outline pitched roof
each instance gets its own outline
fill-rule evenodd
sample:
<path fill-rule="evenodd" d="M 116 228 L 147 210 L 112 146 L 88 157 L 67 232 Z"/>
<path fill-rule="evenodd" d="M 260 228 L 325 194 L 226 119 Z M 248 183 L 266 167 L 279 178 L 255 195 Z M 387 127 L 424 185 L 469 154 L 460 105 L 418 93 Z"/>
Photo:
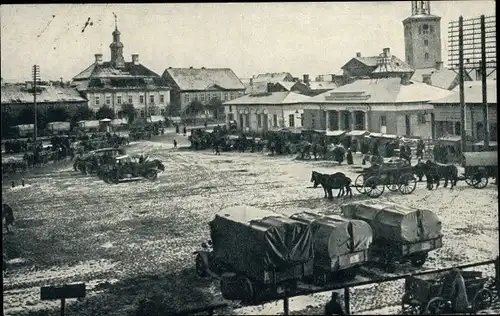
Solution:
<path fill-rule="evenodd" d="M 407 73 L 413 73 L 414 69 L 408 64 L 397 57 L 393 55 L 391 57 L 386 63 L 378 65 L 377 68 L 373 71 L 374 75 L 376 73 L 392 73 L 396 72 Z"/>
<path fill-rule="evenodd" d="M 102 64 L 94 63 L 73 78 L 73 80 L 82 80 L 94 78 L 111 78 L 138 77 L 160 77 L 160 76 L 143 65 L 141 64 L 136 64 L 133 62 L 125 62 L 125 66 L 119 69 L 115 67 L 112 62 L 108 61 L 109 62 L 103 62 Z"/>
<path fill-rule="evenodd" d="M 334 82 L 328 81 L 311 81 L 313 82 L 309 82 L 309 88 L 312 90 L 330 90 L 335 89 L 339 86 Z"/>
<path fill-rule="evenodd" d="M 422 75 L 426 74 L 431 75 L 431 85 L 435 86 L 440 88 L 449 90 L 454 88 L 458 82 L 458 73 L 450 69 L 445 68 L 438 70 L 434 68 L 426 68 L 424 69 L 416 69 L 411 79 L 416 82 L 423 82 Z M 468 81 L 472 80 L 469 75 L 465 71 L 465 80 Z"/>
<path fill-rule="evenodd" d="M 481 81 L 471 81 L 465 82 L 464 91 L 465 103 L 469 103 L 482 104 L 482 85 Z M 449 96 L 444 97 L 435 99 L 430 102 L 432 104 L 441 104 L 460 103 L 459 93 L 459 87 L 457 86 L 452 92 Z M 489 104 L 497 104 L 497 89 L 495 80 L 490 80 L 492 81 L 487 81 L 487 100 Z"/>
<path fill-rule="evenodd" d="M 241 97 L 224 103 L 224 104 L 228 105 L 253 104 L 291 104 L 304 102 L 308 102 L 311 98 L 307 96 L 300 94 L 292 92 L 286 91 L 288 92 L 281 92 L 265 93 L 258 95 L 245 95 Z"/>
<path fill-rule="evenodd" d="M 44 102 L 87 102 L 87 100 L 81 96 L 79 92 L 75 88 L 54 86 L 43 86 L 36 89 L 40 88 L 40 92 L 37 96 L 37 102 L 43 103 Z M 32 88 L 31 91 L 27 89 L 25 84 L 7 84 L 1 87 L 1 104 L 24 103 L 33 103 L 33 99 Z"/>
<path fill-rule="evenodd" d="M 377 61 L 379 57 L 380 56 L 369 56 L 367 57 L 355 57 L 351 59 L 348 63 L 353 59 L 358 61 L 364 64 L 369 67 L 376 67 L 377 65 Z M 341 67 L 342 69 L 345 65 L 342 67 Z M 347 63 L 346 64 L 347 66 Z"/>
<path fill-rule="evenodd" d="M 287 76 L 294 77 L 288 72 L 279 72 L 277 73 L 270 73 L 258 74 L 254 80 L 255 81 L 267 81 L 271 82 L 280 81 L 285 81 L 285 80 Z"/>
<path fill-rule="evenodd" d="M 400 78 L 384 78 L 382 79 L 361 79 L 354 82 L 323 93 L 311 98 L 311 102 L 328 103 L 398 103 L 421 102 L 425 102 L 450 95 L 450 91 L 416 82 L 411 82 L 407 85 L 403 85 Z"/>
<path fill-rule="evenodd" d="M 230 68 L 203 68 L 199 69 L 193 68 L 169 68 L 164 71 L 163 76 L 170 75 L 181 90 L 206 90 L 213 86 L 217 86 L 226 90 L 243 90 L 247 88 L 245 86 Z"/>

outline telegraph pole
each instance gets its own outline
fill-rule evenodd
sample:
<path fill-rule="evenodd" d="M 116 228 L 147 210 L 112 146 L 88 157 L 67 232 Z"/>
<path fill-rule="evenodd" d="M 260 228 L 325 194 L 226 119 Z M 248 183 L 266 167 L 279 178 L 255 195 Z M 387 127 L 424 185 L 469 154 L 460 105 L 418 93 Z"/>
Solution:
<path fill-rule="evenodd" d="M 487 90 L 487 84 L 486 61 L 486 37 L 485 16 L 481 15 L 481 68 L 482 90 L 483 115 L 484 141 L 484 150 L 487 151 L 489 146 L 489 136 L 488 115 Z"/>
<path fill-rule="evenodd" d="M 460 16 L 459 19 L 459 90 L 461 121 L 461 153 L 465 152 L 466 147 L 465 136 L 466 138 L 465 125 L 465 110 L 464 87 L 464 49 L 463 44 L 464 46 L 463 33 L 463 16 Z"/>
<path fill-rule="evenodd" d="M 39 65 L 33 65 L 32 71 L 33 79 L 33 87 L 34 107 L 34 140 L 33 144 L 35 150 L 36 147 L 37 135 L 37 103 L 36 99 L 37 91 L 36 86 L 37 88 L 37 82 L 40 78 L 40 70 Z"/>

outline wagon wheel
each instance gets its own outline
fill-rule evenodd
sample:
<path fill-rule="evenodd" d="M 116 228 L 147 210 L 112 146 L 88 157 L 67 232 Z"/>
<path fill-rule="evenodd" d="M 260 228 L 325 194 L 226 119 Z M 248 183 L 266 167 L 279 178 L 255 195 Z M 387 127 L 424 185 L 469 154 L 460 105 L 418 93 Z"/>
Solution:
<path fill-rule="evenodd" d="M 405 174 L 407 175 L 402 175 L 399 180 L 399 190 L 403 195 L 407 195 L 412 193 L 415 191 L 417 182 L 416 178 L 412 175 L 411 175 Z"/>
<path fill-rule="evenodd" d="M 487 186 L 488 182 L 488 177 L 482 173 L 481 172 L 477 172 L 470 177 L 470 181 L 472 186 L 478 189 L 481 189 Z"/>
<path fill-rule="evenodd" d="M 157 177 L 157 171 L 153 169 L 149 170 L 146 174 L 146 178 L 151 181 L 155 180 Z"/>
<path fill-rule="evenodd" d="M 466 184 L 470 185 L 468 186 L 473 186 L 472 181 L 472 177 L 470 176 L 466 176 L 465 179 Z"/>
<path fill-rule="evenodd" d="M 364 178 L 363 174 L 361 174 L 357 176 L 355 180 L 355 187 L 358 192 L 362 194 L 365 194 L 364 182 Z"/>
<path fill-rule="evenodd" d="M 399 187 L 399 185 L 397 184 L 386 184 L 386 187 L 389 191 L 394 192 L 398 191 Z"/>
<path fill-rule="evenodd" d="M 444 312 L 446 305 L 446 304 L 445 300 L 441 297 L 433 297 L 428 303 L 424 311 L 425 316 L 426 315 L 438 315 Z"/>
<path fill-rule="evenodd" d="M 405 293 L 402 298 L 402 310 L 403 314 L 410 315 L 420 315 L 421 313 L 421 309 L 420 305 L 416 305 L 414 301 L 415 301 L 414 296 L 409 293 Z"/>
<path fill-rule="evenodd" d="M 370 177 L 364 182 L 365 192 L 369 197 L 374 198 L 381 196 L 384 191 L 385 187 L 384 185 L 380 183 L 380 178 L 376 177 L 377 176 L 374 176 Z"/>
<path fill-rule="evenodd" d="M 484 288 L 477 292 L 472 301 L 472 310 L 475 314 L 478 311 L 485 309 L 491 306 L 492 302 L 493 296 L 492 292 L 488 289 Z"/>
<path fill-rule="evenodd" d="M 195 259 L 195 263 L 196 275 L 201 278 L 203 278 L 207 276 L 207 270 L 203 261 L 203 259 L 199 253 L 198 253 Z"/>

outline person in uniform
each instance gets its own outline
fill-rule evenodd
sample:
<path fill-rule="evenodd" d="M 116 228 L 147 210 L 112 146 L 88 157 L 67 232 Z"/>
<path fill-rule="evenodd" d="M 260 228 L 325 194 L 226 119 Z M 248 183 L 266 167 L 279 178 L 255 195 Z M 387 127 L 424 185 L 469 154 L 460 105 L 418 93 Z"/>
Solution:
<path fill-rule="evenodd" d="M 348 166 L 349 165 L 353 165 L 353 156 L 351 150 L 351 148 L 348 148 L 346 158 Z"/>
<path fill-rule="evenodd" d="M 336 292 L 332 292 L 332 296 L 331 300 L 325 305 L 324 315 L 347 315 L 340 301 L 340 295 Z"/>

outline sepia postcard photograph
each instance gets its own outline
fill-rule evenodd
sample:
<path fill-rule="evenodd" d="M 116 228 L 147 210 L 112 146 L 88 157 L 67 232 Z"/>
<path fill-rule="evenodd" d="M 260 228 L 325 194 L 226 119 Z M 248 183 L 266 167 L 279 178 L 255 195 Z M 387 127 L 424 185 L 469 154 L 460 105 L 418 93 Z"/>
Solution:
<path fill-rule="evenodd" d="M 177 3 L 12 4 L 0 6 L 3 316 L 315 315 L 411 315 L 500 314 L 500 267 L 499 244 L 496 48 L 496 5 L 494 0 L 459 1 L 223 2 Z"/>

